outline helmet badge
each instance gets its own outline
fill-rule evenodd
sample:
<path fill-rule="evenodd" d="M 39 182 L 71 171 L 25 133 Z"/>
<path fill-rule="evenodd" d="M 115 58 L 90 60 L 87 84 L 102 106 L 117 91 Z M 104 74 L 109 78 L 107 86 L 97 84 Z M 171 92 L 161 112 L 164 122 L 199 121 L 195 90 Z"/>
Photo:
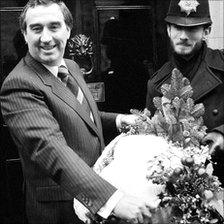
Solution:
<path fill-rule="evenodd" d="M 200 5 L 200 3 L 196 0 L 179 0 L 181 1 L 177 4 L 180 6 L 181 10 L 182 11 L 186 13 L 187 15 L 187 16 L 192 12 L 196 12 L 198 5 Z"/>

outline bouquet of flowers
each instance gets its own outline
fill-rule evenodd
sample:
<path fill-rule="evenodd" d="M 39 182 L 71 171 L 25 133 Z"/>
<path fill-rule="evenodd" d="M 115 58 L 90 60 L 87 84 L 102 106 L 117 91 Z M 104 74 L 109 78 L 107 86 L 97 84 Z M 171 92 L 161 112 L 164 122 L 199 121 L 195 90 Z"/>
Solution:
<path fill-rule="evenodd" d="M 118 188 L 126 192 L 143 198 L 154 204 L 159 201 L 159 205 L 154 214 L 153 220 L 153 224 L 165 224 L 169 223 L 174 224 L 185 224 L 196 223 L 201 224 L 218 223 L 224 223 L 223 198 L 223 190 L 217 177 L 212 175 L 213 171 L 212 162 L 210 161 L 209 148 L 200 144 L 202 139 L 206 133 L 206 128 L 203 124 L 203 120 L 204 108 L 203 104 L 194 104 L 194 100 L 191 98 L 193 91 L 189 81 L 175 68 L 172 73 L 171 83 L 162 85 L 161 89 L 163 96 L 154 98 L 154 104 L 157 109 L 153 117 L 146 108 L 143 112 L 135 110 L 130 111 L 138 116 L 135 126 L 124 127 L 121 134 L 108 145 L 94 166 L 94 170 L 105 179 Z"/>

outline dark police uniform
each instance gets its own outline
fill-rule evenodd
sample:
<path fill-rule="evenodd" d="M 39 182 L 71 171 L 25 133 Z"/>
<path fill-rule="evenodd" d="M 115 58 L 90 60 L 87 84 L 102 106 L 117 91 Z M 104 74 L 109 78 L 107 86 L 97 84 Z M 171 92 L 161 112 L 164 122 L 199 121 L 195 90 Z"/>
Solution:
<path fill-rule="evenodd" d="M 214 50 L 207 47 L 206 43 L 203 43 L 201 48 L 193 57 L 190 61 L 181 61 L 182 59 L 180 56 L 173 54 L 171 60 L 168 62 L 158 71 L 154 75 L 148 82 L 146 102 L 146 107 L 153 113 L 156 111 L 153 103 L 153 97 L 162 95 L 160 88 L 164 83 L 169 83 L 170 81 L 171 73 L 174 67 L 178 68 L 182 73 L 185 76 L 189 79 L 194 92 L 193 97 L 196 103 L 203 103 L 205 108 L 204 121 L 205 125 L 208 127 L 208 131 L 216 131 L 224 135 L 224 50 Z M 194 0 L 190 1 L 182 0 L 171 0 L 168 12 L 165 20 L 168 24 L 172 24 L 183 27 L 205 26 L 206 27 L 210 26 L 212 23 L 209 10 L 209 4 L 208 0 Z M 214 165 L 214 174 L 216 174 L 224 187 L 224 152 L 220 150 L 217 149 L 212 161 L 218 162 Z"/>
<path fill-rule="evenodd" d="M 195 101 L 195 103 L 203 103 L 205 107 L 205 113 L 203 117 L 205 125 L 208 127 L 208 131 L 216 131 L 221 132 L 224 136 L 224 51 L 218 50 L 213 50 L 209 48 L 206 48 L 204 57 L 202 59 L 198 69 L 192 78 L 191 83 L 193 90 L 193 98 Z M 153 113 L 155 112 L 155 108 L 153 102 L 153 97 L 158 96 L 162 96 L 160 88 L 165 83 L 169 83 L 172 71 L 175 67 L 171 61 L 165 64 L 160 70 L 158 70 L 148 82 L 147 90 L 146 107 Z M 218 176 L 224 186 L 224 174 L 222 174 L 224 169 L 224 152 L 217 152 L 215 160 L 219 162 L 215 167 L 215 172 Z"/>

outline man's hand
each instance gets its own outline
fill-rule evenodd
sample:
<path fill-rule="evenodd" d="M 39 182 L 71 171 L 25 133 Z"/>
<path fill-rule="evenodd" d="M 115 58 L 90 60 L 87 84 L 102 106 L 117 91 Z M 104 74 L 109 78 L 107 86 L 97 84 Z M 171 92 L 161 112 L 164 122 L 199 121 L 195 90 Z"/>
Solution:
<path fill-rule="evenodd" d="M 212 132 L 208 133 L 204 138 L 203 137 L 202 144 L 209 144 L 210 148 L 210 153 L 211 155 L 215 153 L 216 150 L 220 150 L 224 152 L 224 135 L 218 132 Z"/>
<path fill-rule="evenodd" d="M 135 124 L 137 119 L 138 119 L 138 116 L 133 114 L 126 114 L 128 115 L 123 114 L 119 114 L 116 118 L 116 125 L 118 129 L 119 129 L 125 126 L 129 125 L 133 125 Z"/>
<path fill-rule="evenodd" d="M 139 223 L 143 224 L 147 224 L 151 223 L 151 216 L 150 209 L 155 209 L 158 205 L 153 206 L 149 204 L 148 204 L 143 200 L 139 198 L 132 196 L 128 195 L 124 195 L 119 202 L 118 202 L 113 211 L 114 215 L 117 217 L 127 221 L 128 223 L 135 224 L 139 224 Z"/>

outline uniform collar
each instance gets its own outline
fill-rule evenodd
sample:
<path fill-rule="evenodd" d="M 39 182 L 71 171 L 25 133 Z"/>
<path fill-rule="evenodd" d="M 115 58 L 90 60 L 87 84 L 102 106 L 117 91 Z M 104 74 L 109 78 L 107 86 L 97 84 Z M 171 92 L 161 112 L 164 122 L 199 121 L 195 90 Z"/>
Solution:
<path fill-rule="evenodd" d="M 203 61 L 200 67 L 200 68 L 193 78 L 191 82 L 191 86 L 192 86 L 194 92 L 193 97 L 194 100 L 198 100 L 210 92 L 219 85 L 223 83 L 222 82 L 213 72 L 210 68 L 214 68 L 218 69 L 218 67 L 215 67 L 214 64 L 211 67 L 207 65 L 205 61 Z M 158 78 L 155 76 L 154 80 L 155 84 L 156 91 L 158 91 L 161 95 L 161 86 L 165 83 L 169 83 L 170 81 L 171 74 L 174 67 L 173 67 L 172 63 L 168 62 L 163 66 L 161 70 L 159 70 L 157 74 L 159 73 Z M 221 71 L 221 66 L 223 66 L 223 63 L 219 68 Z M 211 64 L 212 65 L 212 61 Z"/>

